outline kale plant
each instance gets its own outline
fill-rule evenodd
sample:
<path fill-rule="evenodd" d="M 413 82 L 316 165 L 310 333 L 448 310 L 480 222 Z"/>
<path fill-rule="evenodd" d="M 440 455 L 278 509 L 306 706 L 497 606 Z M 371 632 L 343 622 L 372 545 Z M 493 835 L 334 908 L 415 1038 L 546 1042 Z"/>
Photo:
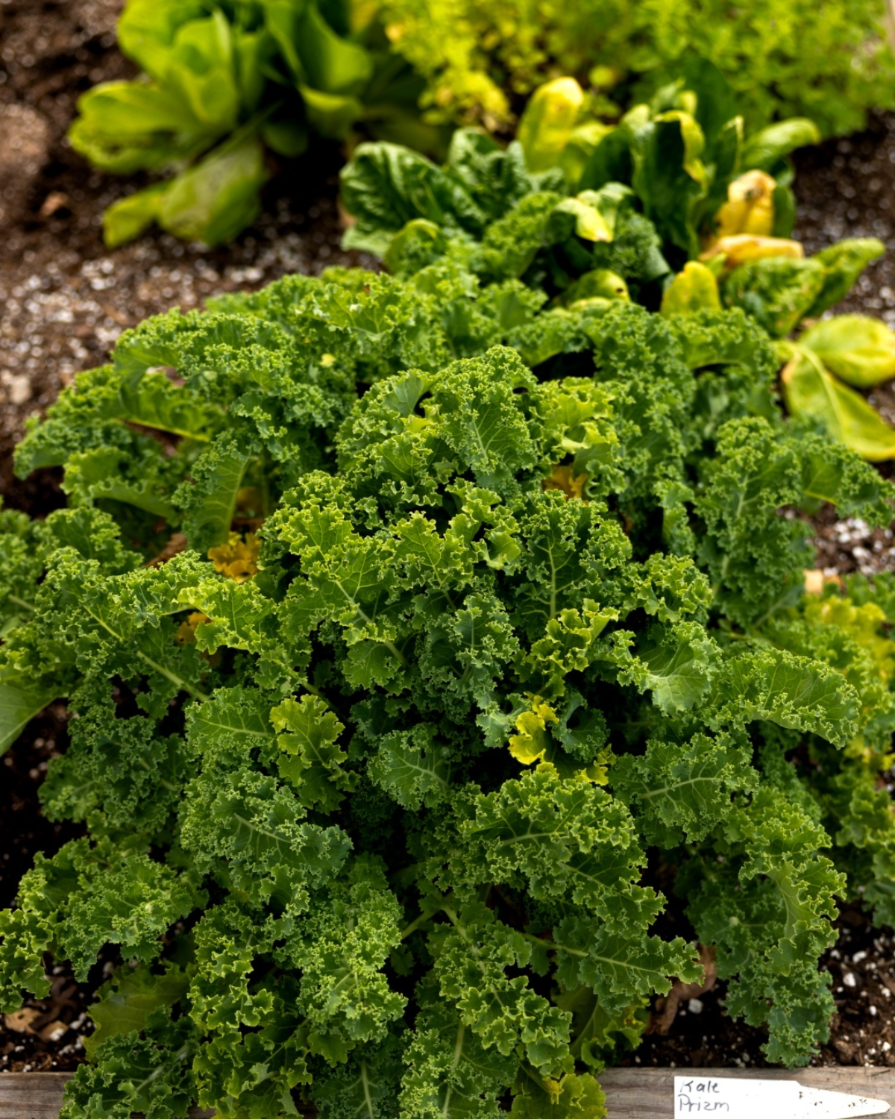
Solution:
<path fill-rule="evenodd" d="M 64 1117 L 184 1116 L 194 1101 L 226 1115 L 272 1119 L 312 1105 L 320 1117 L 542 1116 L 603 1116 L 598 1071 L 639 1037 L 650 996 L 702 975 L 697 946 L 713 946 L 731 1012 L 766 1028 L 769 1060 L 804 1063 L 826 1037 L 833 998 L 817 958 L 832 942 L 837 899 L 861 897 L 885 923 L 895 919 L 895 837 L 888 795 L 879 785 L 895 723 L 892 587 L 859 583 L 806 596 L 803 571 L 814 564 L 802 516 L 828 502 L 875 525 L 891 520 L 891 485 L 810 424 L 783 421 L 774 399 L 775 358 L 768 337 L 739 310 L 667 318 L 620 300 L 555 309 L 516 279 L 489 284 L 447 259 L 402 279 L 349 270 L 285 279 L 255 295 L 222 297 L 208 313 L 165 314 L 122 336 L 109 366 L 80 375 L 18 448 L 18 470 L 60 464 L 69 505 L 42 520 L 2 513 L 0 712 L 4 744 L 50 698 L 67 699 L 72 740 L 41 788 L 49 818 L 85 822 L 88 831 L 24 875 L 15 908 L 0 914 L 0 986 L 4 1008 L 47 991 L 46 961 L 68 962 L 80 980 L 111 952 L 120 962 L 91 1012 L 97 1028 L 64 1103 Z M 683 908 L 672 930 L 664 915 L 671 882 Z"/>

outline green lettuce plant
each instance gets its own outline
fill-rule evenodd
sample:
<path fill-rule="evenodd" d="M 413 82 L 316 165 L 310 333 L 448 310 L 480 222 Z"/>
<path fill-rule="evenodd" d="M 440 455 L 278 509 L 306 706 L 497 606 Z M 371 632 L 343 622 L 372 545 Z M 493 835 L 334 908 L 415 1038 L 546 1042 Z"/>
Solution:
<path fill-rule="evenodd" d="M 805 260 L 802 245 L 790 238 L 795 218 L 788 153 L 818 136 L 810 121 L 793 119 L 747 134 L 727 82 L 711 63 L 698 62 L 646 104 L 635 106 L 613 127 L 590 118 L 581 89 L 569 78 L 548 83 L 534 94 L 505 156 L 494 141 L 471 128 L 456 131 L 444 167 L 407 148 L 387 143 L 361 145 L 342 173 L 342 198 L 354 220 L 343 243 L 379 254 L 395 273 L 414 272 L 422 262 L 452 258 L 486 280 L 517 278 L 563 308 L 612 299 L 633 300 L 666 315 L 692 313 L 700 309 L 741 308 L 776 341 L 786 405 L 793 414 L 818 420 L 836 437 L 869 461 L 895 458 L 895 434 L 863 397 L 847 385 L 869 388 L 895 375 L 895 335 L 880 321 L 856 314 L 815 322 L 846 295 L 865 267 L 885 251 L 876 239 L 846 239 Z M 501 184 L 483 201 L 478 180 L 490 165 L 503 167 Z"/>
<path fill-rule="evenodd" d="M 814 512 L 826 501 L 875 525 L 891 520 L 893 486 L 814 423 L 784 419 L 775 399 L 776 355 L 766 332 L 737 307 L 664 316 L 628 300 L 596 296 L 552 305 L 544 289 L 481 271 L 474 237 L 469 257 L 429 251 L 446 233 L 430 219 L 396 249 L 402 276 L 335 269 L 318 278 L 291 276 L 254 295 L 221 297 L 204 313 L 161 315 L 122 335 L 109 365 L 81 374 L 17 448 L 17 470 L 61 466 L 68 506 L 41 520 L 0 514 L 0 733 L 5 744 L 50 697 L 67 700 L 72 741 L 41 787 L 48 817 L 85 823 L 86 832 L 24 875 L 15 908 L 0 914 L 0 1000 L 5 1009 L 48 989 L 47 961 L 67 962 L 81 980 L 104 958 L 118 963 L 91 1012 L 97 1028 L 64 1102 L 64 1119 L 185 1116 L 194 1101 L 223 1115 L 270 1119 L 313 1107 L 320 1119 L 539 1116 L 597 1119 L 605 1114 L 598 1073 L 640 1037 L 650 996 L 701 976 L 698 946 L 713 946 L 730 1013 L 766 1029 L 768 1059 L 798 1065 L 826 1038 L 834 1000 L 817 958 L 831 943 L 838 898 L 861 898 L 882 923 L 895 921 L 895 835 L 888 793 L 880 786 L 895 722 L 894 588 L 886 578 L 805 595 L 804 570 L 815 565 L 804 522 L 780 510 Z M 458 200 L 419 186 L 460 223 L 543 194 L 518 157 L 470 141 Z M 663 920 L 670 880 L 685 910 L 672 931 Z"/>
<path fill-rule="evenodd" d="M 232 239 L 259 214 L 259 191 L 269 177 L 266 151 L 289 157 L 302 155 L 314 135 L 343 140 L 360 120 L 376 133 L 429 146 L 435 133 L 420 124 L 415 104 L 421 88 L 402 60 L 390 54 L 373 10 L 348 2 L 320 3 L 315 0 L 128 0 L 118 25 L 119 48 L 144 71 L 137 80 L 101 83 L 81 97 L 69 137 L 72 145 L 96 167 L 124 175 L 143 170 L 172 172 L 169 177 L 113 204 L 104 215 L 105 241 L 112 247 L 133 238 L 154 222 L 177 236 L 217 244 Z"/>

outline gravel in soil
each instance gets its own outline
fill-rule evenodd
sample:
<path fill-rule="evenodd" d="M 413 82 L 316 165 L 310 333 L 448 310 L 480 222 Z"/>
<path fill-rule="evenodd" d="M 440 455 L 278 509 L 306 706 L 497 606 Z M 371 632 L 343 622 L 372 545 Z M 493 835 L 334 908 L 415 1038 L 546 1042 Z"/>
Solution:
<path fill-rule="evenodd" d="M 44 999 L 29 999 L 16 1013 L 3 1015 L 0 1021 L 0 1072 L 72 1072 L 85 1060 L 84 1043 L 94 1028 L 86 1010 L 99 984 L 92 986 L 78 984 L 65 967 L 53 968 L 50 996 Z"/>
<path fill-rule="evenodd" d="M 104 208 L 136 185 L 90 171 L 63 139 L 78 94 L 96 82 L 131 76 L 133 69 L 116 51 L 113 30 L 121 0 L 0 0 L 0 492 L 7 504 L 42 516 L 62 502 L 56 473 L 47 470 L 24 482 L 13 479 L 10 453 L 28 415 L 45 408 L 79 369 L 101 363 L 122 330 L 171 307 L 198 308 L 211 293 L 257 288 L 289 272 L 317 273 L 330 264 L 372 264 L 368 257 L 340 252 L 335 170 L 339 153 L 323 151 L 313 164 L 284 165 L 265 195 L 265 215 L 233 245 L 214 251 L 155 232 L 113 252 L 103 248 L 100 221 Z M 799 205 L 797 235 L 812 253 L 845 236 L 877 236 L 887 244 L 888 255 L 871 266 L 839 311 L 879 314 L 895 328 L 895 114 L 874 119 L 865 133 L 798 154 L 796 189 Z M 846 908 L 838 920 L 839 940 L 826 958 L 837 1006 L 830 1039 L 815 1063 L 895 1065 L 895 937 L 872 928 L 858 909 Z M 37 789 L 50 759 L 65 745 L 65 708 L 57 704 L 36 721 L 2 761 L 3 810 L 0 814 L 0 907 L 9 903 L 36 850 L 51 853 L 80 830 L 74 825 L 54 825 L 40 815 Z M 83 1058 L 83 1038 L 90 1028 L 85 1012 L 107 970 L 102 962 L 88 984 L 78 986 L 63 966 L 53 969 L 51 998 L 27 1002 L 20 1013 L 0 1020 L 0 1070 L 70 1070 Z M 713 989 L 683 1002 L 667 1035 L 650 1033 L 627 1063 L 666 1066 L 760 1066 L 763 1034 L 725 1016 L 725 984 Z M 819 566 L 831 572 L 895 570 L 895 541 L 891 529 L 872 531 L 857 521 L 839 523 L 826 511 L 814 520 Z M 895 391 L 885 386 L 870 398 L 890 422 L 895 422 Z"/>

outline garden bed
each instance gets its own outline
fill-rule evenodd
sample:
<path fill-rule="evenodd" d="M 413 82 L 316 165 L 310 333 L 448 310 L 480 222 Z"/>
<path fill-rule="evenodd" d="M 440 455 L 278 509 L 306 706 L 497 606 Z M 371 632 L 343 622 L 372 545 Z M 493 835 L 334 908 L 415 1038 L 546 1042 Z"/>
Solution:
<path fill-rule="evenodd" d="M 111 35 L 117 4 L 109 0 L 88 3 L 16 0 L 0 6 L 0 31 L 4 44 L 0 113 L 8 128 L 18 127 L 28 158 L 22 166 L 0 168 L 6 183 L 4 236 L 0 245 L 0 334 L 7 355 L 0 360 L 0 489 L 7 504 L 39 516 L 62 504 L 56 475 L 48 470 L 23 483 L 12 478 L 10 452 L 28 414 L 47 405 L 77 370 L 100 363 L 120 331 L 170 306 L 196 307 L 211 293 L 260 287 L 288 272 L 316 273 L 332 263 L 364 263 L 361 255 L 340 253 L 334 159 L 325 169 L 326 189 L 319 197 L 320 164 L 303 187 L 303 165 L 286 166 L 267 191 L 265 216 L 232 246 L 210 251 L 155 232 L 114 253 L 104 250 L 99 233 L 102 209 L 134 187 L 91 171 L 63 142 L 76 93 L 99 81 L 128 74 Z M 895 158 L 895 117 L 878 118 L 865 134 L 802 154 L 796 188 L 801 204 L 799 234 L 811 253 L 844 236 L 880 236 L 891 252 L 869 269 L 841 309 L 879 314 L 895 327 L 895 211 L 890 206 L 889 182 Z M 895 1066 L 895 1027 L 888 1004 L 895 995 L 892 937 L 872 931 L 858 910 L 845 909 L 839 920 L 840 940 L 824 962 L 832 974 L 837 1007 L 831 1039 L 815 1063 Z M 78 829 L 51 825 L 40 816 L 36 792 L 49 758 L 65 747 L 65 711 L 54 707 L 33 724 L 3 762 L 12 809 L 2 815 L 1 904 L 9 904 L 17 881 L 37 850 L 52 852 Z M 650 1033 L 631 1062 L 653 1066 L 759 1066 L 761 1034 L 723 1016 L 723 985 L 685 1002 L 667 1035 Z M 0 1029 L 0 1070 L 65 1070 L 80 1061 L 86 1007 L 104 976 L 101 962 L 89 984 L 78 988 L 60 968 L 51 1000 L 28 1006 L 35 1012 Z M 838 528 L 822 514 L 816 521 L 822 567 L 842 572 L 895 569 L 895 550 L 891 530 L 867 531 L 854 521 Z M 895 396 L 889 387 L 874 394 L 874 403 L 895 421 Z"/>

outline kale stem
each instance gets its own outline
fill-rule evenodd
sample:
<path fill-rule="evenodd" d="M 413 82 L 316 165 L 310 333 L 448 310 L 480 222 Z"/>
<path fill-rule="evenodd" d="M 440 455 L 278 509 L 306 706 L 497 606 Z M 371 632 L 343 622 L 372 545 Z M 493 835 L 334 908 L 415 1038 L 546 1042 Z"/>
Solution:
<path fill-rule="evenodd" d="M 400 938 L 402 941 L 408 937 L 423 924 L 434 916 L 440 910 L 434 910 L 422 913 L 413 921 L 400 932 Z"/>
<path fill-rule="evenodd" d="M 455 911 L 445 905 L 442 910 L 454 926 L 463 935 L 464 939 L 469 939 L 464 935 L 464 930 Z"/>
<path fill-rule="evenodd" d="M 195 699 L 201 702 L 209 699 L 209 695 L 155 661 L 143 652 L 138 650 L 136 654 L 143 662 L 186 692 Z"/>
<path fill-rule="evenodd" d="M 541 1077 L 524 1062 L 521 1064 L 521 1071 L 525 1074 L 543 1090 L 546 1090 L 543 1078 Z"/>
<path fill-rule="evenodd" d="M 582 950 L 571 947 L 549 939 L 535 936 L 531 934 L 521 933 L 522 937 L 532 943 L 540 945 L 552 950 L 562 951 L 574 956 L 581 958 L 586 958 L 589 954 Z"/>

